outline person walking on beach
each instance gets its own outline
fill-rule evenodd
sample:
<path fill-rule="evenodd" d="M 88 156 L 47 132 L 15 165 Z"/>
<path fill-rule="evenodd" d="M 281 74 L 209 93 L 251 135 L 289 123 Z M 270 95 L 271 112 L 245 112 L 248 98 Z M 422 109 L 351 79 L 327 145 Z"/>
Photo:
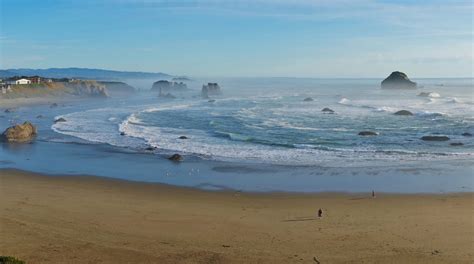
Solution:
<path fill-rule="evenodd" d="M 318 211 L 318 217 L 321 218 L 323 213 L 322 209 L 320 208 Z"/>

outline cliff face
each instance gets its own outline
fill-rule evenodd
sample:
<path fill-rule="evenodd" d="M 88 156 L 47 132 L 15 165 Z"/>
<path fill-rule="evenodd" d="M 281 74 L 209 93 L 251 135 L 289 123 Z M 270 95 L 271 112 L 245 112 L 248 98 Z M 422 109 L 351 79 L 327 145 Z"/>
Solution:
<path fill-rule="evenodd" d="M 67 82 L 59 82 L 35 84 L 19 85 L 12 85 L 11 90 L 5 94 L 0 94 L 0 98 L 22 98 L 45 97 L 62 97 L 67 96 L 90 97 L 108 97 L 108 93 L 105 85 L 100 84 L 95 81 L 87 81 L 77 80 L 79 81 Z"/>
<path fill-rule="evenodd" d="M 105 85 L 99 84 L 98 82 L 94 81 L 73 81 L 75 82 L 67 83 L 66 87 L 72 89 L 72 94 L 79 96 L 88 97 L 107 97 L 109 96 L 106 88 Z"/>
<path fill-rule="evenodd" d="M 382 88 L 387 89 L 416 89 L 417 84 L 415 83 L 417 82 L 412 82 L 405 73 L 397 71 L 390 73 L 390 75 L 386 79 L 382 81 L 381 86 Z"/>
<path fill-rule="evenodd" d="M 116 96 L 127 95 L 132 94 L 136 92 L 135 88 L 123 82 L 107 81 L 100 81 L 99 84 L 104 85 L 108 93 L 112 96 Z"/>

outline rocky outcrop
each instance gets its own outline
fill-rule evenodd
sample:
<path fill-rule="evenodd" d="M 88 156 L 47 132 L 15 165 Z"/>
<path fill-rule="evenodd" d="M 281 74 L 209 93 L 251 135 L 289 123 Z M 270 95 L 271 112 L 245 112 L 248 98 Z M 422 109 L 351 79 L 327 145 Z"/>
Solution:
<path fill-rule="evenodd" d="M 32 123 L 28 122 L 24 122 L 23 124 L 10 127 L 5 130 L 1 136 L 2 141 L 11 142 L 18 142 L 16 143 L 28 142 L 32 140 L 36 137 L 37 133 L 37 129 L 36 128 Z"/>
<path fill-rule="evenodd" d="M 188 137 L 184 136 L 180 136 L 179 139 L 188 139 Z"/>
<path fill-rule="evenodd" d="M 187 86 L 185 83 L 181 82 L 172 82 L 165 80 L 159 80 L 152 85 L 151 91 L 159 92 L 159 96 L 162 97 L 167 96 L 165 95 L 171 94 L 177 92 L 182 92 L 187 90 Z"/>
<path fill-rule="evenodd" d="M 408 116 L 412 116 L 413 114 L 413 113 L 407 110 L 401 110 L 394 113 L 394 115 Z"/>
<path fill-rule="evenodd" d="M 183 160 L 183 157 L 181 155 L 177 154 L 174 154 L 168 158 L 169 160 L 173 161 L 178 162 Z"/>
<path fill-rule="evenodd" d="M 309 102 L 314 101 L 314 99 L 310 97 L 308 97 L 303 100 L 305 102 Z"/>
<path fill-rule="evenodd" d="M 336 112 L 335 111 L 329 108 L 323 108 L 321 111 L 324 113 L 332 114 Z"/>
<path fill-rule="evenodd" d="M 72 94 L 79 96 L 86 97 L 107 97 L 109 96 L 106 88 L 105 85 L 99 84 L 98 82 L 94 81 L 86 80 L 88 81 L 75 81 L 71 82 L 66 85 L 68 88 L 72 90 Z"/>
<path fill-rule="evenodd" d="M 222 93 L 220 86 L 216 83 L 208 83 L 207 85 L 203 85 L 201 93 L 201 96 L 204 98 L 209 98 L 209 96 L 221 95 Z"/>
<path fill-rule="evenodd" d="M 372 131 L 362 131 L 357 134 L 360 136 L 377 136 L 379 133 Z"/>
<path fill-rule="evenodd" d="M 429 136 L 424 136 L 420 139 L 422 140 L 425 141 L 446 141 L 450 140 L 450 138 L 446 136 L 436 136 L 433 135 Z"/>
<path fill-rule="evenodd" d="M 114 96 L 121 96 L 128 95 L 132 94 L 136 92 L 136 89 L 128 84 L 123 82 L 111 81 L 102 81 L 98 82 L 98 83 L 105 86 L 109 95 Z"/>
<path fill-rule="evenodd" d="M 466 132 L 461 135 L 467 137 L 471 137 L 474 135 L 470 134 L 472 133 Z"/>
<path fill-rule="evenodd" d="M 386 79 L 381 82 L 381 87 L 385 89 L 415 89 L 417 86 L 416 82 L 414 82 L 410 80 L 409 79 L 405 73 L 397 71 L 395 71 L 390 74 Z"/>
<path fill-rule="evenodd" d="M 460 142 L 454 142 L 449 144 L 452 146 L 463 146 L 464 144 Z"/>
<path fill-rule="evenodd" d="M 64 122 L 68 121 L 67 120 L 61 117 L 59 118 L 54 120 L 54 123 Z"/>

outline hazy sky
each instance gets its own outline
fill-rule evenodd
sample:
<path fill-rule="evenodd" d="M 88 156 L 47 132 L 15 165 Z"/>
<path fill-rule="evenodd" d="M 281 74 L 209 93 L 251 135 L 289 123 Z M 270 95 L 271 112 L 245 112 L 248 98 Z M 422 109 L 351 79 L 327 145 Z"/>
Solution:
<path fill-rule="evenodd" d="M 0 38 L 0 68 L 21 68 L 78 67 L 101 68 L 123 70 L 163 72 L 180 75 L 201 76 L 282 76 L 305 77 L 382 77 L 394 70 L 401 70 L 414 77 L 469 77 L 473 75 L 473 5 L 471 0 L 462 1 L 436 0 L 430 1 L 390 0 L 242 0 L 238 1 L 196 0 L 168 1 L 159 0 L 0 0 L 1 17 Z"/>

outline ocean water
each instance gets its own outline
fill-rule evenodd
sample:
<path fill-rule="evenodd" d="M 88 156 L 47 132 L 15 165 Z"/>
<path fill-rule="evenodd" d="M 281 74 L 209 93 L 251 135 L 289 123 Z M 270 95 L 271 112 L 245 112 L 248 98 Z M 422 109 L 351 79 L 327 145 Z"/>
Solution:
<path fill-rule="evenodd" d="M 177 99 L 158 99 L 155 94 L 144 92 L 130 98 L 115 98 L 65 106 L 48 110 L 49 120 L 40 119 L 40 141 L 58 144 L 106 145 L 120 151 L 132 153 L 144 153 L 147 147 L 155 147 L 154 152 L 147 151 L 147 157 L 153 156 L 162 157 L 176 153 L 184 155 L 186 160 L 205 162 L 221 169 L 208 171 L 213 176 L 232 173 L 232 180 L 225 181 L 206 178 L 199 182 L 192 181 L 192 186 L 207 183 L 233 188 L 298 191 L 304 189 L 305 183 L 313 182 L 317 186 L 318 175 L 308 179 L 315 170 L 324 171 L 323 175 L 351 175 L 351 181 L 363 171 L 387 168 L 408 169 L 401 173 L 408 177 L 420 177 L 419 168 L 433 169 L 436 164 L 448 164 L 444 168 L 455 166 L 463 176 L 452 189 L 457 191 L 462 186 L 472 188 L 472 159 L 474 152 L 474 137 L 465 137 L 463 133 L 474 133 L 474 87 L 472 79 L 425 79 L 415 80 L 423 87 L 416 90 L 382 90 L 379 85 L 380 79 L 340 79 L 247 78 L 218 80 L 224 93 L 211 101 L 199 97 L 200 87 L 206 80 L 198 80 L 189 84 L 191 90 L 179 94 Z M 20 119 L 34 118 L 39 108 L 23 108 L 13 116 L 0 119 L 0 125 L 5 126 Z M 340 184 L 340 177 L 333 177 L 333 183 L 330 177 L 324 180 L 327 187 L 319 190 L 357 191 L 348 184 Z M 290 181 L 288 168 L 306 176 L 297 187 L 289 187 L 284 183 Z M 430 142 L 419 139 L 426 135 L 447 135 L 451 140 L 443 142 Z M 266 180 L 255 186 L 242 174 L 250 174 Z M 378 131 L 378 136 L 358 136 L 359 131 Z M 269 175 L 254 169 L 261 168 L 280 168 Z M 410 110 L 414 116 L 395 116 L 395 111 Z M 52 124 L 50 119 L 62 117 L 68 121 Z M 244 168 L 253 168 L 244 172 L 231 164 L 245 164 Z M 390 173 L 375 173 L 383 179 L 383 175 L 397 176 L 392 169 Z M 321 111 L 325 107 L 335 110 L 335 114 L 328 114 Z M 422 92 L 431 92 L 429 96 L 418 96 Z M 276 179 L 282 182 L 275 186 L 271 182 Z M 398 187 L 386 191 L 404 191 Z M 447 170 L 443 177 L 453 177 Z M 185 179 L 177 185 L 188 185 Z M 451 146 L 454 141 L 463 146 Z M 85 173 L 98 174 L 92 169 Z M 155 181 L 170 183 L 169 179 Z M 314 101 L 303 101 L 310 96 Z M 416 174 L 408 172 L 415 167 Z M 188 139 L 178 139 L 184 135 Z M 341 189 L 336 186 L 347 186 Z"/>
<path fill-rule="evenodd" d="M 474 133 L 474 125 L 472 89 L 472 80 L 438 80 L 443 86 L 427 83 L 423 89 L 410 91 L 392 91 L 382 90 L 370 80 L 317 80 L 279 79 L 249 80 L 223 81 L 224 96 L 214 98 L 215 102 L 193 97 L 199 91 L 192 91 L 175 100 L 156 100 L 157 103 L 119 107 L 106 107 L 62 115 L 69 121 L 51 126 L 56 132 L 73 136 L 89 141 L 133 148 L 143 148 L 144 144 L 157 148 L 157 153 L 176 153 L 199 156 L 204 159 L 265 163 L 283 165 L 358 165 L 376 162 L 392 162 L 400 160 L 430 160 L 468 158 L 472 156 L 474 147 L 472 138 L 461 136 L 465 132 Z M 452 139 L 448 142 L 427 142 L 420 140 L 423 135 L 447 135 Z M 362 137 L 357 134 L 365 130 L 376 131 L 380 135 L 371 137 Z M 415 116 L 397 116 L 393 113 L 399 110 L 410 110 Z M 333 109 L 336 114 L 328 114 L 321 111 L 325 107 Z M 422 91 L 433 92 L 429 97 L 417 96 Z M 465 145 L 460 147 L 451 147 L 450 142 L 459 142 Z M 314 101 L 304 102 L 310 96 Z M 185 135 L 188 139 L 178 139 Z M 121 131 L 127 136 L 120 136 Z"/>

